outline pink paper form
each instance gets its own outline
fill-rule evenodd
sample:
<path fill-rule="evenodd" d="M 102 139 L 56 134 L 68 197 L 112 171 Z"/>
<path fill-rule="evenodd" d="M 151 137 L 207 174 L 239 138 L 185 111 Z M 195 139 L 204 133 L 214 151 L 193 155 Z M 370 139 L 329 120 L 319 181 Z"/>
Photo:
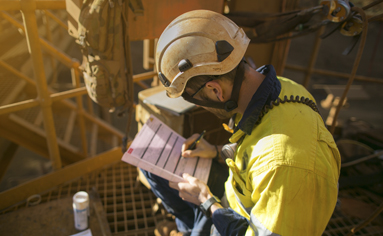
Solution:
<path fill-rule="evenodd" d="M 212 159 L 198 158 L 181 158 L 181 147 L 185 140 L 185 139 L 153 115 L 152 114 L 148 120 L 136 136 L 129 148 L 125 153 L 122 158 L 123 161 L 148 171 L 172 182 L 183 182 L 182 173 L 188 173 L 206 183 L 208 180 Z"/>

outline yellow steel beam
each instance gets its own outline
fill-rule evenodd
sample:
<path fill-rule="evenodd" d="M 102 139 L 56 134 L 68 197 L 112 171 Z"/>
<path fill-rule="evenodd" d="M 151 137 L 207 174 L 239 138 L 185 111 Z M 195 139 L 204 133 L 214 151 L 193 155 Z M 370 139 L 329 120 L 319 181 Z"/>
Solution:
<path fill-rule="evenodd" d="M 65 0 L 36 0 L 33 7 L 35 9 L 65 9 L 66 7 Z M 13 0 L 0 0 L 0 10 L 10 11 L 17 10 L 21 10 L 22 6 L 22 1 L 21 0 L 17 1 Z"/>
<path fill-rule="evenodd" d="M 43 58 L 40 45 L 40 39 L 38 33 L 38 29 L 36 15 L 35 16 L 36 5 L 34 0 L 23 0 L 21 3 L 21 10 L 25 27 L 26 36 L 27 40 L 28 48 L 32 58 L 35 78 L 38 93 L 38 97 L 43 115 L 44 121 L 44 126 L 47 136 L 47 140 L 48 148 L 53 168 L 58 170 L 62 165 L 58 145 L 56 138 L 56 132 L 54 124 L 52 109 L 52 103 L 50 98 L 45 75 Z"/>
<path fill-rule="evenodd" d="M 87 140 L 86 135 L 86 129 L 84 119 L 84 115 L 85 111 L 83 107 L 83 100 L 81 95 L 77 95 L 79 96 L 76 96 L 77 107 L 78 119 L 82 144 L 83 154 L 86 156 L 88 156 Z M 73 68 L 72 67 L 71 72 L 72 82 L 74 87 L 79 88 L 80 88 L 80 75 L 78 70 Z"/>
<path fill-rule="evenodd" d="M 52 43 L 53 41 L 53 39 L 51 31 L 50 21 L 47 15 L 48 10 L 47 12 L 45 9 L 44 11 L 40 11 L 44 14 L 42 16 L 43 20 L 43 23 L 45 27 L 45 35 L 48 41 Z M 57 64 L 55 60 L 54 61 L 54 56 L 50 55 L 49 57 L 51 65 L 52 73 L 52 83 L 54 83 L 57 81 L 58 73 L 57 68 Z"/>
<path fill-rule="evenodd" d="M 87 92 L 86 87 L 79 87 L 81 88 L 77 88 L 65 91 L 52 94 L 49 96 L 52 98 L 52 102 L 60 101 L 61 100 L 71 98 L 76 96 L 80 96 L 86 94 L 87 94 Z"/>
<path fill-rule="evenodd" d="M 1 115 L 14 112 L 25 109 L 34 107 L 39 105 L 40 103 L 38 99 L 31 99 L 27 100 L 2 106 L 0 108 L 0 115 Z"/>
<path fill-rule="evenodd" d="M 27 100 L 2 106 L 0 108 L 0 115 L 1 115 L 18 111 L 37 106 L 40 104 L 38 99 L 31 99 Z M 80 87 L 82 88 L 74 89 L 70 90 L 53 94 L 50 95 L 51 99 L 52 97 L 52 102 L 58 101 L 80 95 L 83 95 L 87 93 L 87 91 L 85 87 Z"/>
<path fill-rule="evenodd" d="M 38 39 L 43 49 L 49 54 L 54 57 L 62 63 L 69 68 L 74 68 L 78 69 L 78 67 L 79 63 L 77 61 L 73 60 L 65 53 L 59 49 L 43 38 L 38 37 Z M 25 27 L 6 12 L 0 12 L 0 15 L 5 19 L 11 23 L 11 24 L 25 32 Z"/>
<path fill-rule="evenodd" d="M 4 191 L 0 193 L 0 209 L 4 209 L 9 207 L 28 198 L 30 196 L 36 194 L 40 194 L 56 186 L 69 181 L 87 174 L 103 167 L 121 160 L 122 155 L 121 148 L 115 148 L 97 156 L 83 160 L 67 166 L 48 174 L 20 185 L 8 190 Z"/>
<path fill-rule="evenodd" d="M 136 83 L 142 80 L 144 80 L 152 78 L 157 75 L 156 71 L 152 71 L 148 72 L 145 72 L 140 74 L 134 75 L 133 76 L 133 82 Z"/>
<path fill-rule="evenodd" d="M 68 27 L 66 23 L 65 23 L 60 19 L 57 17 L 51 12 L 47 10 L 44 11 L 47 16 L 48 16 L 53 20 L 59 25 L 65 29 L 67 31 L 68 31 Z"/>
<path fill-rule="evenodd" d="M 12 123 L 7 119 L 0 119 L 0 135 L 8 140 L 18 144 L 45 158 L 49 159 L 49 154 L 46 147 L 46 141 L 42 139 L 39 135 L 29 130 L 24 130 L 24 127 L 19 126 Z M 22 136 L 19 134 L 23 134 Z"/>

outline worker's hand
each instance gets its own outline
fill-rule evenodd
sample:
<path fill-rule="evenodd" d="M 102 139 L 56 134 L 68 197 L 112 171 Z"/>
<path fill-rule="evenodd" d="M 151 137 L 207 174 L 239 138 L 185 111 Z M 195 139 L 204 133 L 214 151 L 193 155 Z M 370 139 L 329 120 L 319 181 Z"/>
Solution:
<path fill-rule="evenodd" d="M 186 173 L 184 173 L 182 177 L 183 177 L 185 181 L 177 183 L 173 182 L 169 182 L 169 186 L 179 191 L 179 196 L 185 201 L 186 201 L 199 205 L 207 200 L 211 197 L 213 196 L 208 186 L 204 183 L 198 179 Z"/>
<path fill-rule="evenodd" d="M 209 143 L 203 138 L 201 139 L 199 143 L 197 143 L 196 148 L 193 150 L 187 150 L 192 144 L 199 136 L 199 134 L 193 134 L 192 136 L 185 140 L 181 150 L 182 152 L 182 156 L 186 158 L 193 157 L 209 158 L 213 158 L 217 155 L 215 146 Z"/>

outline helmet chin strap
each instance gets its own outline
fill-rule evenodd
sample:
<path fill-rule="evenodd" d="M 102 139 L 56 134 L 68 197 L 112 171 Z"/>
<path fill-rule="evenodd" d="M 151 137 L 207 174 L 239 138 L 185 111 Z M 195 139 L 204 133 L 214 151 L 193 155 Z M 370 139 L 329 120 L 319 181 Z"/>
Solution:
<path fill-rule="evenodd" d="M 200 106 L 208 107 L 212 108 L 223 109 L 229 112 L 237 108 L 238 106 L 238 101 L 240 89 L 244 78 L 244 66 L 245 60 L 243 59 L 238 65 L 235 77 L 232 91 L 231 96 L 229 100 L 223 103 L 224 102 L 208 101 L 202 101 L 194 98 L 185 92 L 182 95 L 183 98 L 189 102 L 193 103 Z"/>

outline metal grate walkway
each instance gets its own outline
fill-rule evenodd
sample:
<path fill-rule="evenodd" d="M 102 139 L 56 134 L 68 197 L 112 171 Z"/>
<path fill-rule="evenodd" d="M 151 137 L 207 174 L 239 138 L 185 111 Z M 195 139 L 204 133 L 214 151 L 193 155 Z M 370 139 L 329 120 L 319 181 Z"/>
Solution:
<path fill-rule="evenodd" d="M 150 190 L 140 183 L 137 179 L 137 168 L 122 162 L 119 162 L 101 170 L 96 171 L 71 182 L 59 186 L 48 192 L 41 194 L 41 200 L 40 204 L 63 198 L 72 197 L 77 191 L 87 191 L 88 193 L 94 188 L 97 190 L 104 209 L 108 224 L 113 235 L 124 235 L 149 236 L 154 235 L 154 230 L 157 223 L 165 219 L 165 214 L 153 210 L 153 206 L 157 205 L 156 198 Z M 25 202 L 12 208 L 0 213 L 3 214 L 23 208 L 28 207 L 28 203 Z"/>
<path fill-rule="evenodd" d="M 148 189 L 137 180 L 138 173 L 136 168 L 128 164 L 119 161 L 119 162 L 60 186 L 48 192 L 41 194 L 41 203 L 48 202 L 59 199 L 71 197 L 78 191 L 85 191 L 90 192 L 92 188 L 96 189 L 100 197 L 110 230 L 113 235 L 135 235 L 139 236 L 143 235 L 148 236 L 154 235 L 154 229 L 159 222 L 167 218 L 166 213 L 152 210 L 157 205 L 156 198 L 149 189 Z M 326 236 L 340 236 L 347 235 L 351 228 L 355 227 L 368 217 L 363 218 L 363 216 L 367 216 L 383 202 L 383 198 L 368 191 L 362 188 L 352 188 L 350 189 L 341 190 L 339 194 L 340 204 L 345 204 L 347 199 L 351 199 L 347 206 L 341 207 L 337 207 L 323 235 Z M 383 235 L 383 217 L 377 218 L 355 234 L 363 236 L 376 236 Z M 28 206 L 25 202 L 0 214 L 4 214 Z M 361 214 L 361 207 L 366 214 Z"/>

